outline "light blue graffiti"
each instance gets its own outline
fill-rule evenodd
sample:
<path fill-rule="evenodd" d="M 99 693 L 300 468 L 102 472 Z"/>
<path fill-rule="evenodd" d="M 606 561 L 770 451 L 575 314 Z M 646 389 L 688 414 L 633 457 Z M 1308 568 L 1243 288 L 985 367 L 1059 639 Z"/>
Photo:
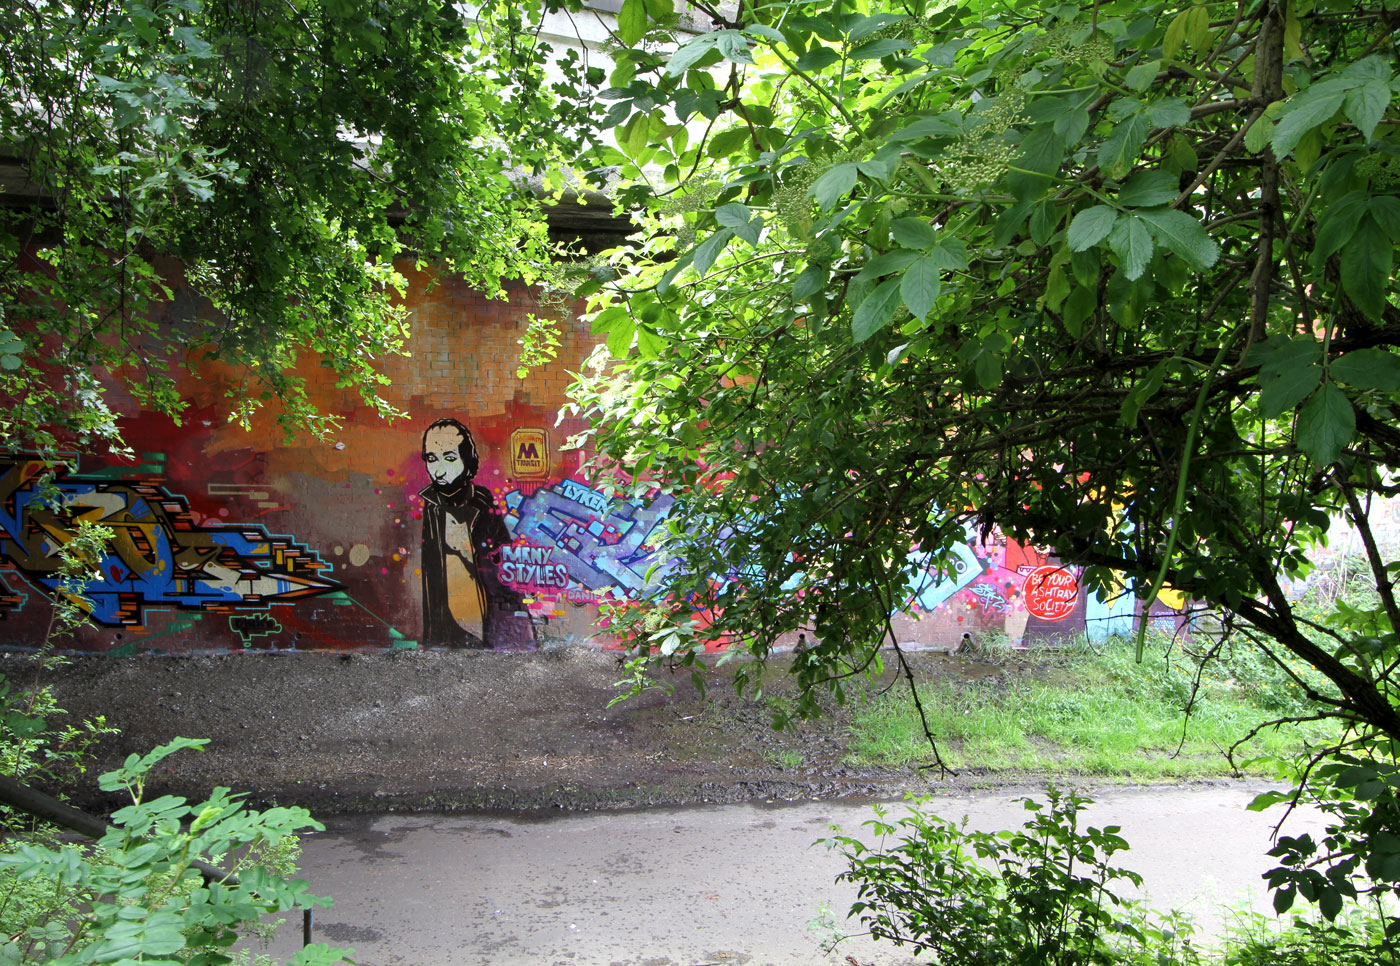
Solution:
<path fill-rule="evenodd" d="M 975 595 L 984 611 L 991 613 L 1004 613 L 1009 609 L 1006 600 L 993 586 L 983 583 L 974 583 L 968 588 L 969 592 Z"/>
<path fill-rule="evenodd" d="M 930 553 L 917 550 L 909 553 L 909 565 L 916 575 L 915 589 L 910 603 L 926 611 L 933 611 L 960 590 L 972 584 L 982 572 L 982 564 L 967 544 L 959 543 L 948 549 L 946 557 L 941 560 Z"/>
<path fill-rule="evenodd" d="M 1122 589 L 1101 600 L 1096 592 L 1086 592 L 1086 633 L 1091 640 L 1100 641 L 1112 636 L 1127 636 L 1132 633 L 1138 606 L 1133 590 L 1133 581 L 1129 578 Z"/>
<path fill-rule="evenodd" d="M 663 565 L 647 579 L 657 561 L 653 537 L 669 511 L 674 499 L 663 495 L 649 504 L 615 499 L 576 480 L 566 478 L 527 495 L 515 490 L 505 496 L 506 524 L 513 538 L 540 547 L 555 548 L 550 562 L 566 565 L 571 583 L 596 594 L 616 589 L 636 596 L 659 584 L 662 577 L 679 565 L 673 562 Z"/>

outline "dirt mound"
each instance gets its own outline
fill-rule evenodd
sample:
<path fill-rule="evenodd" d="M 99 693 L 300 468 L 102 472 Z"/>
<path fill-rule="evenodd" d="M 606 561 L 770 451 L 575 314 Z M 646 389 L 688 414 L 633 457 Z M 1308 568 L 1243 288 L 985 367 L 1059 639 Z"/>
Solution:
<path fill-rule="evenodd" d="M 101 743 L 92 776 L 177 735 L 212 739 L 203 753 L 183 752 L 163 763 L 149 786 L 153 792 L 198 796 L 217 784 L 243 791 L 256 803 L 302 804 L 321 814 L 409 809 L 530 811 L 895 794 L 939 780 L 920 770 L 879 770 L 848 765 L 849 712 L 841 708 L 790 733 L 771 730 L 771 701 L 784 699 L 786 664 L 778 658 L 766 672 L 764 701 L 737 697 L 725 671 L 706 671 L 707 697 L 702 699 L 686 674 L 659 676 L 672 692 L 658 688 L 609 708 L 622 672 L 616 653 L 569 646 L 533 652 L 429 651 L 345 653 L 291 652 L 113 659 L 80 656 L 47 676 L 73 719 L 102 715 L 122 733 Z M 981 677 L 999 670 L 970 658 L 925 652 L 914 657 L 918 674 Z M 93 781 L 78 803 L 94 809 L 119 804 L 102 798 Z M 0 673 L 18 666 L 18 658 L 5 658 Z"/>

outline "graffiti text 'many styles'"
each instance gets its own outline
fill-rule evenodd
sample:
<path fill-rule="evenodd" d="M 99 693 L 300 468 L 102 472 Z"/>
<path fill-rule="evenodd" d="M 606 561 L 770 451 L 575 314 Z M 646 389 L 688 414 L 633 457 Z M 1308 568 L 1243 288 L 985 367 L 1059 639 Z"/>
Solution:
<path fill-rule="evenodd" d="M 551 563 L 550 559 L 555 548 L 526 545 L 508 545 L 501 548 L 500 577 L 502 581 L 519 587 L 564 588 L 569 585 L 569 574 L 567 566 L 561 563 Z"/>

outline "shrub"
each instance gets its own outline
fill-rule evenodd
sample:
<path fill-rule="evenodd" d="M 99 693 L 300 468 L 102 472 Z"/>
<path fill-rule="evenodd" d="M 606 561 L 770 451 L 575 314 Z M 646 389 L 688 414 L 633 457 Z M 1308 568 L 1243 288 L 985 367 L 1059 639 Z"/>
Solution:
<path fill-rule="evenodd" d="M 1021 800 L 1031 815 L 1020 831 L 976 832 L 927 812 L 927 801 L 915 804 L 906 815 L 893 820 L 878 806 L 876 819 L 866 823 L 882 840 L 873 848 L 855 838 L 838 835 L 825 841 L 844 855 L 850 867 L 837 878 L 856 884 L 858 897 L 850 911 L 871 934 L 931 955 L 939 966 L 1004 966 L 1033 963 L 1037 966 L 1107 966 L 1132 963 L 1195 964 L 1200 960 L 1189 939 L 1189 925 L 1177 917 L 1155 923 L 1143 906 L 1112 891 L 1116 883 L 1142 884 L 1136 873 L 1109 865 L 1110 856 L 1129 847 L 1116 826 L 1080 828 L 1079 813 L 1090 799 L 1049 788 L 1046 803 L 1027 798 Z"/>

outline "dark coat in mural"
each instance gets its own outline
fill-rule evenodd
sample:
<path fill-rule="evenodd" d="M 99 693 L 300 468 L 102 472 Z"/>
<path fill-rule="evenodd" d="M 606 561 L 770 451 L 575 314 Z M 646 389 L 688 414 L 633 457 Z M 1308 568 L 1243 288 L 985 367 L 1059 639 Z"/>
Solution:
<path fill-rule="evenodd" d="M 422 548 L 423 645 L 428 646 L 485 648 L 528 645 L 534 641 L 533 628 L 520 595 L 502 584 L 497 575 L 500 547 L 510 542 L 509 533 L 489 489 L 472 482 L 480 465 L 471 432 L 456 419 L 443 419 L 430 424 L 423 436 L 423 460 L 433 482 L 419 493 L 423 499 Z"/>

